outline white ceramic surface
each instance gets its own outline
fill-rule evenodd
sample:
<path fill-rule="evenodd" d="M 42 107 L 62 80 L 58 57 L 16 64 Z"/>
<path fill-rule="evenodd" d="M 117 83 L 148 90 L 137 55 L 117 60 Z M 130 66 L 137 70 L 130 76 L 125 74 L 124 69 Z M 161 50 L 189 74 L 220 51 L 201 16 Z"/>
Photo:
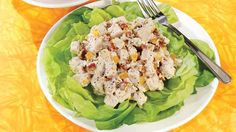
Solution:
<path fill-rule="evenodd" d="M 87 1 L 89 0 L 22 0 L 26 2 L 26 3 L 33 4 L 31 5 L 37 6 L 49 8 L 58 8 L 69 7 L 77 5 Z"/>
<path fill-rule="evenodd" d="M 186 100 L 184 106 L 177 113 L 170 117 L 157 122 L 147 123 L 136 124 L 128 126 L 129 125 L 124 125 L 117 129 L 112 131 L 129 131 L 142 132 L 147 131 L 145 132 L 154 131 L 167 131 L 180 126 L 184 124 L 192 119 L 200 113 L 206 106 L 209 102 L 213 96 L 217 88 L 218 84 L 218 80 L 216 78 L 210 85 L 203 88 L 199 88 L 197 94 L 193 95 Z M 78 118 L 73 116 L 73 112 L 65 108 L 53 100 L 51 95 L 47 87 L 47 81 L 45 72 L 41 61 L 45 45 L 47 41 L 50 37 L 52 33 L 65 17 L 64 17 L 56 23 L 49 31 L 46 35 L 42 42 L 41 46 L 39 50 L 37 61 L 37 72 L 40 84 L 43 92 L 48 100 L 53 106 L 56 110 L 69 120 L 78 125 L 93 131 L 98 131 L 95 125 L 94 121 L 83 118 Z M 179 19 L 179 23 L 177 25 L 178 29 L 182 31 L 188 37 L 194 39 L 200 39 L 204 41 L 208 42 L 209 45 L 213 50 L 216 56 L 216 63 L 220 65 L 219 55 L 215 46 L 212 40 L 208 34 L 197 22 L 187 15 L 176 8 L 175 10 Z M 86 5 L 89 7 L 103 7 L 110 3 L 109 1 L 101 1 Z M 126 1 L 122 0 L 120 1 Z"/>

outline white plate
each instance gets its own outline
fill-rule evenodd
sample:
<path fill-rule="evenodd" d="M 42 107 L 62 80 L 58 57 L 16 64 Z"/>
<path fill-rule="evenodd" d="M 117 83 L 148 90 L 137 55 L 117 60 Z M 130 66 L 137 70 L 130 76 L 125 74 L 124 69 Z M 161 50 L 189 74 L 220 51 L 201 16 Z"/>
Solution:
<path fill-rule="evenodd" d="M 30 4 L 37 6 L 49 8 L 58 8 L 69 7 L 77 5 L 85 2 L 89 0 L 22 0 Z"/>
<path fill-rule="evenodd" d="M 157 122 L 147 123 L 136 124 L 128 126 L 129 125 L 124 125 L 117 129 L 112 131 L 133 131 L 137 132 L 150 131 L 167 131 L 180 126 L 184 124 L 192 119 L 200 113 L 206 106 L 209 102 L 213 96 L 217 88 L 218 84 L 218 80 L 216 78 L 210 85 L 203 88 L 198 89 L 197 94 L 193 95 L 186 100 L 184 106 L 177 113 L 170 117 Z M 52 33 L 56 28 L 62 21 L 66 16 L 65 16 L 54 25 L 49 31 L 46 35 L 44 39 L 39 50 L 37 61 L 37 71 L 39 80 L 42 90 L 50 103 L 51 103 L 56 110 L 69 120 L 78 125 L 93 131 L 98 131 L 95 125 L 94 121 L 83 118 L 78 118 L 73 116 L 73 112 L 63 107 L 53 100 L 51 95 L 48 90 L 47 83 L 46 75 L 41 61 L 43 53 L 43 51 L 47 41 L 50 37 Z M 180 30 L 190 38 L 195 39 L 200 39 L 204 41 L 208 42 L 209 45 L 213 50 L 216 56 L 216 63 L 220 65 L 219 55 L 215 46 L 212 40 L 208 34 L 197 22 L 187 15 L 181 11 L 175 8 L 175 10 L 179 19 L 178 28 Z M 86 6 L 93 7 L 102 7 L 106 6 L 109 2 L 104 1 L 100 1 L 95 3 L 93 3 Z"/>

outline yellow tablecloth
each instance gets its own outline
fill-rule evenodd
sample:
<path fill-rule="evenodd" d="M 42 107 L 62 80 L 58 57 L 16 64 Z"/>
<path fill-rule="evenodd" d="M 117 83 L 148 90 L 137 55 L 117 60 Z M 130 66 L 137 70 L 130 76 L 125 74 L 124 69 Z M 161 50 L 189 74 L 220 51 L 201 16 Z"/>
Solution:
<path fill-rule="evenodd" d="M 19 0 L 0 0 L 0 131 L 7 131 L 11 132 L 16 131 L 47 131 L 51 132 L 62 131 L 87 131 L 85 129 L 75 125 L 63 117 L 48 103 L 39 86 L 36 74 L 36 55 L 42 39 L 48 30 L 58 19 L 71 10 L 75 8 L 57 9 L 49 9 L 41 8 L 29 5 Z M 208 32 L 214 41 L 219 51 L 222 64 L 222 67 L 231 74 L 233 78 L 236 78 L 236 0 L 231 0 L 161 0 L 187 13 L 200 23 Z M 173 131 L 236 131 L 236 82 L 234 79 L 231 84 L 227 85 L 220 84 L 214 98 L 202 113 L 188 123 Z"/>

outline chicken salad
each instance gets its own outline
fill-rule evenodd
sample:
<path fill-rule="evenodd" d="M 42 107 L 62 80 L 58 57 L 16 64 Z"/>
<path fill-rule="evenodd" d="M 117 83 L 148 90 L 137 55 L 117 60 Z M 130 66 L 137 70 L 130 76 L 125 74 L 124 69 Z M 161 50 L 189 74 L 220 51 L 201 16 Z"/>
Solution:
<path fill-rule="evenodd" d="M 131 99 L 137 102 L 140 107 L 147 101 L 147 97 L 143 92 L 161 90 L 164 88 L 164 81 L 173 77 L 176 71 L 176 67 L 181 60 L 170 56 L 170 54 L 166 46 L 169 42 L 169 39 L 162 35 L 155 26 L 155 22 L 151 19 L 146 19 L 139 17 L 131 22 L 127 21 L 123 15 L 122 17 L 115 18 L 92 27 L 91 30 L 86 39 L 81 42 L 79 41 L 73 41 L 71 45 L 71 51 L 77 55 L 71 59 L 69 63 L 72 70 L 75 74 L 73 78 L 84 87 L 88 86 L 91 82 L 95 94 L 101 95 L 105 95 L 104 103 L 108 105 L 114 107 L 119 103 L 121 103 L 128 99 Z"/>
<path fill-rule="evenodd" d="M 179 36 L 171 32 L 164 26 L 149 19 L 144 18 L 136 2 L 125 2 L 111 5 L 105 8 L 92 8 L 82 7 L 70 13 L 56 29 L 49 39 L 44 50 L 43 59 L 44 68 L 47 75 L 48 85 L 49 90 L 54 100 L 74 112 L 76 116 L 83 117 L 95 121 L 97 128 L 103 130 L 115 129 L 119 127 L 124 123 L 129 125 L 142 122 L 151 122 L 160 120 L 168 117 L 176 113 L 184 104 L 184 100 L 196 92 L 197 87 L 202 87 L 207 85 L 215 78 L 212 74 L 187 47 L 182 36 Z M 162 4 L 158 6 L 168 17 L 168 21 L 173 23 L 179 20 L 170 5 Z M 214 59 L 214 53 L 205 42 L 198 40 L 191 40 L 212 59 Z"/>

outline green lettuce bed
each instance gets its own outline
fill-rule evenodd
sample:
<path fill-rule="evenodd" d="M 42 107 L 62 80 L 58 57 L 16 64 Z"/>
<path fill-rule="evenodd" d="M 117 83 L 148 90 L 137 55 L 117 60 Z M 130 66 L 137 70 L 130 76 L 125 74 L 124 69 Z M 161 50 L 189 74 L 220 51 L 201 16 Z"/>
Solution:
<path fill-rule="evenodd" d="M 192 94 L 196 93 L 195 87 L 202 87 L 207 85 L 215 78 L 208 70 L 188 48 L 185 44 L 183 37 L 169 32 L 167 28 L 157 23 L 157 27 L 164 35 L 170 39 L 170 43 L 168 47 L 169 52 L 183 59 L 183 63 L 177 70 L 175 77 L 165 82 L 165 87 L 163 91 L 150 92 L 146 92 L 148 99 L 143 108 L 139 108 L 136 103 L 128 100 L 119 105 L 118 108 L 113 108 L 106 105 L 102 102 L 104 97 L 95 95 L 92 91 L 92 87 L 90 86 L 84 88 L 79 84 L 73 80 L 72 76 L 73 74 L 68 64 L 69 60 L 72 58 L 73 54 L 70 53 L 70 43 L 74 40 L 83 40 L 90 31 L 91 27 L 114 17 L 124 16 L 130 21 L 138 17 L 143 17 L 143 16 L 137 4 L 132 2 L 126 2 L 124 3 L 117 3 L 102 9 L 96 8 L 92 9 L 84 7 L 78 9 L 72 12 L 56 29 L 48 41 L 44 51 L 43 60 L 44 68 L 47 74 L 48 86 L 53 97 L 58 103 L 75 112 L 76 116 L 84 117 L 93 120 L 95 120 L 97 128 L 103 130 L 116 128 L 124 124 L 128 124 L 128 125 L 141 122 L 151 122 L 160 120 L 168 117 L 172 115 L 184 105 L 183 101 Z M 167 5 L 163 4 L 159 7 L 168 17 L 169 22 L 173 23 L 178 21 L 178 19 L 172 8 Z M 198 40 L 192 40 L 206 54 L 212 59 L 214 59 L 214 53 L 205 42 Z"/>

